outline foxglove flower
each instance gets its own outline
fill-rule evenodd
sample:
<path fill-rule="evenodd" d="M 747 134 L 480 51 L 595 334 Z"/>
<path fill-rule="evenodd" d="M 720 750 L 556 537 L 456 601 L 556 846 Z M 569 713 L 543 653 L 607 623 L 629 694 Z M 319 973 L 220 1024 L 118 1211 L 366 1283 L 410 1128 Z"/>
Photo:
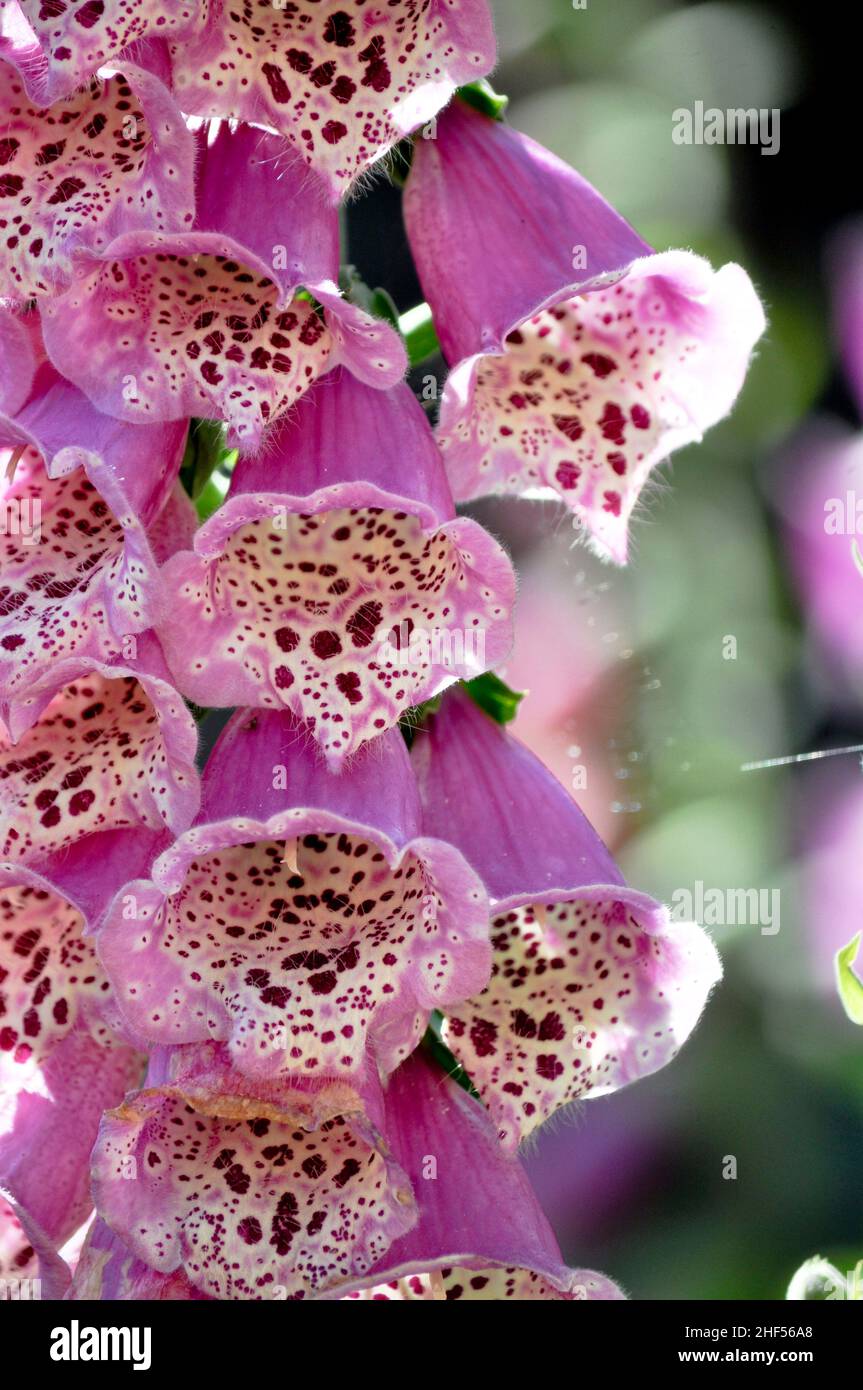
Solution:
<path fill-rule="evenodd" d="M 0 294 L 18 300 L 53 294 L 70 282 L 77 253 L 100 254 L 113 239 L 135 231 L 189 231 L 194 217 L 193 161 L 195 145 L 178 109 L 158 77 L 131 64 L 120 74 L 93 80 L 80 92 L 45 110 L 27 97 L 21 77 L 7 64 L 0 61 L 0 232 Z"/>
<path fill-rule="evenodd" d="M 110 837 L 96 868 L 92 847 L 75 846 L 62 870 L 63 885 L 19 864 L 0 863 L 0 1147 L 0 1188 L 14 1200 L 18 1212 L 56 1249 L 74 1233 L 92 1209 L 88 1162 L 103 1110 L 118 1103 L 141 1076 L 143 1059 L 117 1035 L 108 983 L 96 955 L 93 941 L 84 934 L 87 922 L 98 917 L 101 898 L 116 888 L 124 862 L 135 862 L 136 848 L 124 837 Z"/>
<path fill-rule="evenodd" d="M 374 1269 L 340 1296 L 373 1300 L 507 1300 L 530 1301 L 616 1300 L 624 1297 L 616 1285 L 599 1273 L 566 1268 L 553 1234 L 518 1159 L 501 1151 L 494 1128 L 482 1107 L 418 1049 L 391 1077 L 386 1094 L 385 1134 L 395 1158 L 407 1173 L 418 1201 L 419 1221 L 395 1242 Z"/>
<path fill-rule="evenodd" d="M 326 367 L 342 363 L 369 384 L 383 388 L 395 385 L 406 369 L 405 351 L 394 329 L 341 298 L 337 286 L 339 247 L 337 210 L 326 206 L 320 184 L 278 138 L 247 126 L 232 131 L 223 125 L 207 142 L 201 132 L 196 229 L 185 233 L 129 232 L 115 238 L 95 256 L 79 260 L 74 284 L 43 307 L 47 351 L 60 371 L 83 390 L 100 411 L 139 424 L 194 416 L 228 421 L 231 440 L 252 450 L 260 444 L 263 428 L 287 412 Z"/>
<path fill-rule="evenodd" d="M 406 1175 L 389 1153 L 380 1133 L 380 1108 L 340 1083 L 253 1084 L 232 1072 L 217 1048 L 171 1049 L 166 1072 L 159 1048 L 146 1086 L 105 1116 L 93 1157 L 93 1192 L 100 1216 L 140 1265 L 131 1269 L 115 1245 L 110 1286 L 100 1285 L 100 1296 L 139 1296 L 148 1289 L 140 1264 L 170 1279 L 184 1276 L 193 1290 L 221 1299 L 303 1299 L 366 1273 L 417 1219 L 416 1204 Z M 82 1277 L 92 1279 L 92 1253 L 87 1251 Z M 109 1247 L 101 1230 L 95 1241 Z M 156 1297 L 164 1292 L 151 1282 Z"/>
<path fill-rule="evenodd" d="M 111 664 L 74 658 L 55 663 L 45 681 L 31 688 L 26 698 L 11 701 L 2 711 L 7 731 L 0 736 L 0 857 L 28 864 L 45 864 L 86 835 L 141 826 L 156 835 L 186 829 L 197 811 L 199 794 L 194 762 L 196 735 L 194 722 L 170 682 L 154 638 L 148 633 L 138 642 L 138 660 Z"/>
<path fill-rule="evenodd" d="M 444 835 L 461 850 L 486 884 L 492 903 L 493 978 L 483 994 L 448 1010 L 444 1037 L 496 1119 L 503 1144 L 512 1149 L 562 1105 L 576 1099 L 605 1094 L 664 1067 L 692 1031 L 721 969 L 715 947 L 698 925 L 671 920 L 667 910 L 648 896 L 628 888 L 616 864 L 571 797 L 529 751 L 481 712 L 463 692 L 450 694 L 412 749 L 423 802 L 423 824 L 428 833 Z"/>
<path fill-rule="evenodd" d="M 304 161 L 324 178 L 336 201 L 365 169 L 411 131 L 431 120 L 459 86 L 486 75 L 494 65 L 496 48 L 487 0 L 397 0 L 369 7 L 360 0 L 303 0 L 287 5 L 260 3 L 232 6 L 224 0 L 210 0 L 207 18 L 192 35 L 170 43 L 174 91 L 181 108 L 196 115 L 230 117 L 271 127 L 287 138 Z"/>
<path fill-rule="evenodd" d="M 481 884 L 457 850 L 439 840 L 418 836 L 419 807 L 413 775 L 401 735 L 394 729 L 360 751 L 340 776 L 327 772 L 306 730 L 288 712 L 239 712 L 230 720 L 206 766 L 199 821 L 156 860 L 148 878 L 127 883 L 105 917 L 98 946 L 131 1034 L 150 1044 L 179 1044 L 215 1040 L 227 1042 L 235 1068 L 249 1076 L 339 1078 L 359 1089 L 378 1068 L 387 1073 L 417 1044 L 432 1010 L 473 995 L 489 978 L 488 906 Z"/>
<path fill-rule="evenodd" d="M 435 140 L 417 140 L 404 201 L 406 225 L 424 292 L 431 306 L 444 354 L 452 368 L 441 405 L 440 437 L 456 501 L 498 492 L 560 496 L 573 511 L 599 552 L 621 563 L 626 559 L 628 518 L 651 469 L 674 449 L 696 440 L 729 411 L 741 387 L 752 348 L 765 326 L 761 305 L 744 270 L 731 263 L 715 274 L 704 260 L 685 251 L 655 252 L 573 169 L 525 136 L 456 100 L 440 118 Z"/>
<path fill-rule="evenodd" d="M 178 553 L 166 567 L 165 582 L 175 596 L 158 631 L 180 691 L 202 705 L 286 706 L 309 725 L 333 768 L 365 741 L 394 725 L 407 708 L 429 698 L 457 678 L 473 676 L 504 658 L 510 645 L 515 582 L 511 566 L 496 542 L 474 521 L 455 517 L 440 457 L 424 412 L 406 386 L 377 393 L 342 370 L 313 386 L 265 456 L 237 464 L 226 503 L 196 534 L 194 552 Z"/>
<path fill-rule="evenodd" d="M 158 564 L 189 535 L 193 513 L 187 498 L 175 489 L 186 430 L 184 423 L 136 427 L 99 414 L 83 395 L 34 354 L 30 385 L 0 381 L 0 448 L 12 448 L 12 472 L 0 486 L 4 523 L 0 547 L 0 705 L 20 701 L 30 688 L 49 678 L 56 662 L 74 657 L 108 661 L 134 650 L 138 635 L 160 619 L 165 602 Z M 33 349 L 35 337 L 31 322 L 2 314 L 2 336 L 21 364 Z"/>

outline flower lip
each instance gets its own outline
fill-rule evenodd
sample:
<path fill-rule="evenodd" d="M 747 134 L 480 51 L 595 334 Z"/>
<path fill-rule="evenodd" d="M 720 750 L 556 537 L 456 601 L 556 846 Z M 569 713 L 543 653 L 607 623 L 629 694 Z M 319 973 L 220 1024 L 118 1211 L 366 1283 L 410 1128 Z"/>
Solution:
<path fill-rule="evenodd" d="M 267 125 L 289 140 L 301 159 L 321 176 L 330 199 L 336 202 L 368 167 L 407 133 L 431 120 L 459 86 L 485 75 L 495 63 L 493 23 L 486 0 L 430 0 L 430 4 L 393 4 L 368 9 L 350 0 L 299 4 L 232 11 L 219 0 L 213 0 L 209 20 L 187 40 L 171 45 L 174 90 L 183 109 L 202 117 L 227 117 Z"/>
<path fill-rule="evenodd" d="M 6 784 L 5 833 L 12 853 L 33 863 L 92 832 L 141 825 L 160 834 L 166 825 L 178 832 L 190 823 L 199 805 L 199 782 L 193 763 L 197 738 L 194 722 L 174 689 L 160 673 L 152 638 L 143 639 L 145 658 L 135 664 L 108 663 L 78 656 L 55 664 L 47 678 L 30 689 L 25 697 L 8 700 L 1 711 L 10 737 L 2 753 L 5 765 L 19 769 Z M 142 753 L 139 780 L 121 757 L 122 742 L 112 742 L 123 727 L 153 729 Z M 60 726 L 75 763 L 58 764 L 58 736 L 49 739 L 45 719 Z M 20 775 L 25 748 L 38 760 L 38 777 Z M 28 834 L 22 842 L 20 802 L 21 797 L 28 805 Z M 121 763 L 127 778 L 117 783 L 115 761 Z M 106 726 L 115 727 L 114 735 L 105 733 Z"/>
<path fill-rule="evenodd" d="M 479 881 L 452 846 L 421 837 L 398 846 L 383 833 L 334 813 L 296 808 L 261 821 L 240 817 L 188 830 L 155 861 L 149 879 L 126 884 L 106 914 L 99 933 L 99 951 L 132 1036 L 159 1043 L 229 1042 L 233 1065 L 249 1077 L 307 1075 L 341 1077 L 362 1086 L 372 1064 L 389 1071 L 415 1046 L 429 1013 L 450 999 L 466 997 L 488 979 L 490 953 L 486 899 Z M 220 905 L 214 926 L 212 902 Z"/>
<path fill-rule="evenodd" d="M 298 1111 L 286 1114 L 264 1104 L 257 1115 L 254 1098 L 225 1094 L 208 1100 L 196 1090 L 188 1098 L 180 1085 L 141 1090 L 105 1116 L 94 1153 L 94 1195 L 101 1215 L 138 1258 L 163 1275 L 182 1269 L 197 1289 L 220 1298 L 307 1297 L 362 1272 L 416 1221 L 415 1202 L 403 1171 L 388 1154 L 374 1126 L 356 1106 L 348 1117 L 333 1113 L 322 1123 L 309 1109 L 310 1096 L 302 1097 Z M 311 1103 L 327 1115 L 334 1096 L 323 1090 Z M 124 1180 L 124 1160 L 135 1159 L 135 1181 Z M 196 1191 L 184 1179 L 194 1173 L 204 1180 Z M 284 1091 L 281 1103 L 284 1112 L 298 1092 Z"/>
<path fill-rule="evenodd" d="M 210 144 L 199 140 L 200 165 L 196 229 L 178 233 L 129 232 L 79 262 L 76 281 L 45 308 L 45 342 L 52 360 L 103 412 L 136 422 L 193 415 L 229 419 L 231 442 L 252 452 L 260 445 L 264 430 L 294 404 L 326 367 L 344 363 L 352 373 L 380 390 L 397 384 L 407 367 L 403 344 L 392 326 L 347 302 L 338 292 L 338 219 L 301 163 L 274 136 L 247 126 L 233 132 L 223 127 Z M 314 296 L 321 308 L 297 296 L 301 287 Z M 257 217 L 249 221 L 248 206 L 255 206 Z"/>
<path fill-rule="evenodd" d="M 194 217 L 193 140 L 169 94 L 158 77 L 132 64 L 117 75 L 94 80 L 88 89 L 44 110 L 24 106 L 19 76 L 4 63 L 0 75 L 0 110 L 4 109 L 4 217 L 13 234 L 4 239 L 0 261 L 0 272 L 5 292 L 16 299 L 53 295 L 71 281 L 75 255 L 97 253 L 126 230 L 178 230 L 191 227 Z"/>

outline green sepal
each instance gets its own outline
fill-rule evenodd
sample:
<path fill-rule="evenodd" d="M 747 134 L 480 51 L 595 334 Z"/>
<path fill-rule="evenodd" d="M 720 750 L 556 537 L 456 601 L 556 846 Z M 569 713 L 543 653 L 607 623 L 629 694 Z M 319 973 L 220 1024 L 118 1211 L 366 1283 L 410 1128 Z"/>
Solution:
<path fill-rule="evenodd" d="M 464 688 L 477 705 L 497 723 L 504 725 L 512 721 L 515 717 L 520 703 L 526 692 L 518 692 L 511 689 L 502 679 L 492 672 L 487 672 L 469 681 L 463 682 Z"/>
<path fill-rule="evenodd" d="M 481 79 L 457 89 L 457 96 L 478 111 L 498 121 L 502 121 L 509 101 L 507 96 L 497 93 L 486 79 Z"/>

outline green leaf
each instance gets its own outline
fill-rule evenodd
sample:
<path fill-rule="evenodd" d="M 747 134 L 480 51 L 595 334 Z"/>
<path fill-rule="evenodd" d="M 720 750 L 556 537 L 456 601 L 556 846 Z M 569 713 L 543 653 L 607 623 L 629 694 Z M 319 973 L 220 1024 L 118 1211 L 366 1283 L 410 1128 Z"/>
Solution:
<path fill-rule="evenodd" d="M 525 692 L 515 692 L 493 672 L 487 672 L 482 675 L 464 683 L 464 688 L 478 706 L 499 724 L 507 724 L 515 718 L 520 701 L 524 698 Z"/>
<path fill-rule="evenodd" d="M 440 347 L 430 307 L 425 302 L 401 315 L 398 320 L 398 327 L 405 341 L 411 367 L 415 367 L 439 353 Z"/>
<path fill-rule="evenodd" d="M 853 970 L 852 965 L 863 941 L 863 932 L 858 932 L 854 938 L 843 948 L 838 951 L 835 958 L 836 970 L 839 994 L 848 1017 L 856 1024 L 863 1026 L 863 982 Z"/>
<path fill-rule="evenodd" d="M 457 89 L 457 95 L 468 104 L 482 113 L 498 121 L 502 120 L 509 101 L 508 97 L 495 92 L 486 79 L 481 79 L 476 82 L 468 84 Z"/>

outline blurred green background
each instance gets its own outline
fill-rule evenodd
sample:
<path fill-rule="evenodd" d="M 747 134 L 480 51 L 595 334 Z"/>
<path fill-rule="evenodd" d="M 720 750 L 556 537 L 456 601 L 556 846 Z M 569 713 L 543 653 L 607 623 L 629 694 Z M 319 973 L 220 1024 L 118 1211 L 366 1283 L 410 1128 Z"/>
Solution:
<path fill-rule="evenodd" d="M 766 304 L 770 324 L 736 411 L 702 443 L 660 467 L 635 516 L 631 566 L 622 572 L 595 561 L 579 543 L 562 506 L 495 501 L 470 509 L 510 547 L 523 579 L 516 649 L 503 674 L 529 693 L 515 726 L 569 786 L 581 767 L 588 785 L 576 795 L 616 852 L 632 884 L 668 901 L 677 887 L 780 889 L 781 926 L 772 936 L 751 925 L 714 928 L 727 973 L 692 1041 L 666 1071 L 613 1097 L 591 1101 L 542 1134 L 528 1156 L 532 1175 L 570 1263 L 602 1269 L 636 1298 L 780 1298 L 799 1263 L 820 1252 L 846 1271 L 863 1253 L 863 1037 L 837 1004 L 831 976 L 832 951 L 860 928 L 863 844 L 850 830 L 840 846 L 839 885 L 827 911 L 820 906 L 815 843 L 835 801 L 854 797 L 863 775 L 854 757 L 786 768 L 740 771 L 746 762 L 863 741 L 863 685 L 834 679 L 807 633 L 788 567 L 779 511 L 795 479 L 786 452 L 808 418 L 829 413 L 858 428 L 831 339 L 825 251 L 834 228 L 859 209 L 858 174 L 843 175 L 838 160 L 850 119 L 852 45 L 827 44 L 817 7 L 726 3 L 683 5 L 651 0 L 492 0 L 502 57 L 493 85 L 510 95 L 509 120 L 579 168 L 655 246 L 689 246 L 717 263 L 734 258 L 748 269 Z M 398 218 L 398 190 L 381 184 L 349 212 L 349 253 L 369 283 L 386 285 L 402 311 L 420 299 Z M 781 108 L 781 147 L 772 158 L 749 146 L 676 146 L 670 113 L 697 100 L 708 106 Z M 737 659 L 724 658 L 728 636 L 736 637 Z"/>

